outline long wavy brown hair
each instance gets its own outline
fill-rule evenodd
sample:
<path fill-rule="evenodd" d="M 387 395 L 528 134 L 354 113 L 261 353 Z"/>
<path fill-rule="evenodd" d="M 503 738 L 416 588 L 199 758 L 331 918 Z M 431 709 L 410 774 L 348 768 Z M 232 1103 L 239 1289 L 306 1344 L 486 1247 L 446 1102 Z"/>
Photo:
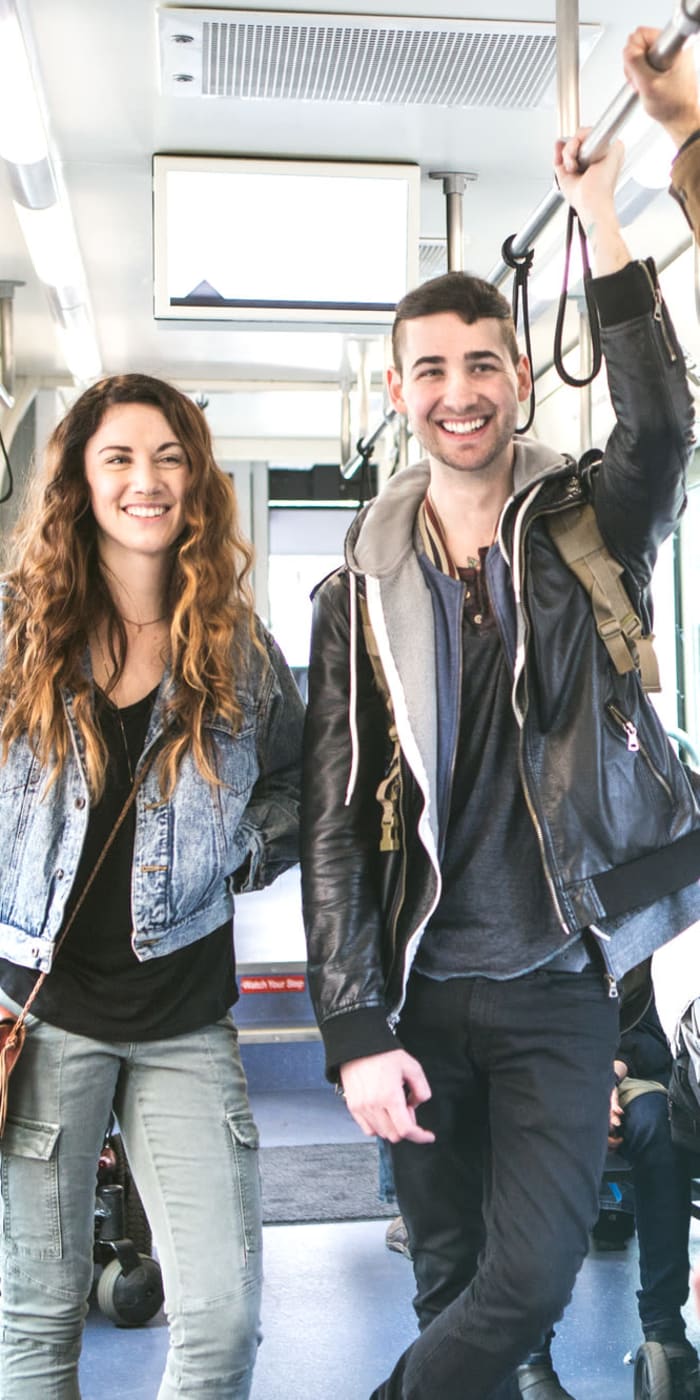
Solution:
<path fill-rule="evenodd" d="M 236 683 L 256 630 L 248 578 L 253 551 L 241 533 L 234 488 L 214 460 L 210 433 L 203 414 L 190 399 L 165 382 L 140 373 L 105 378 L 80 395 L 56 428 L 47 445 L 44 470 L 13 537 L 10 566 L 5 578 L 3 657 L 0 666 L 0 740 L 4 762 L 12 743 L 24 734 L 52 782 L 65 765 L 71 742 L 62 691 L 72 693 L 76 723 L 83 739 L 89 788 L 94 799 L 103 792 L 108 755 L 95 720 L 94 689 L 85 665 L 88 640 L 97 625 L 106 622 L 109 648 L 116 667 L 112 687 L 123 673 L 128 639 L 99 559 L 97 533 L 85 471 L 85 448 L 110 407 L 138 403 L 159 408 L 186 454 L 190 470 L 185 506 L 185 526 L 174 548 L 168 593 L 172 682 L 166 701 L 167 734 L 158 761 L 163 794 L 171 794 L 184 753 L 191 749 L 199 770 L 213 784 L 217 782 L 206 740 L 205 715 L 213 713 L 236 729 L 242 721 Z"/>

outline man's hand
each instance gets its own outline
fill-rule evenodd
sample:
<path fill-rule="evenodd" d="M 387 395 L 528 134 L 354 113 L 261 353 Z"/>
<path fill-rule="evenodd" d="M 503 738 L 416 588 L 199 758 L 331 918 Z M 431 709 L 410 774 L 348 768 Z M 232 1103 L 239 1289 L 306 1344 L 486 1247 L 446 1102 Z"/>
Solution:
<path fill-rule="evenodd" d="M 623 1136 L 622 1121 L 625 1112 L 620 1105 L 617 1084 L 623 1080 L 628 1074 L 628 1064 L 616 1058 L 613 1063 L 613 1068 L 616 1079 L 616 1083 L 611 1092 L 609 1124 L 608 1147 L 614 1152 L 620 1145 Z"/>
<path fill-rule="evenodd" d="M 419 1062 L 400 1049 L 348 1061 L 340 1067 L 340 1075 L 347 1105 L 352 1115 L 365 1134 L 379 1136 L 393 1142 L 404 1139 L 417 1143 L 429 1143 L 435 1140 L 434 1134 L 420 1127 L 416 1119 L 416 1108 L 431 1097 L 431 1090 Z"/>
<path fill-rule="evenodd" d="M 579 215 L 589 241 L 593 270 L 598 276 L 620 271 L 630 260 L 630 255 L 622 237 L 614 203 L 614 192 L 624 157 L 624 148 L 619 141 L 614 141 L 603 157 L 588 166 L 584 173 L 580 170 L 578 160 L 582 144 L 591 129 L 581 127 L 568 141 L 560 140 L 555 143 L 554 174 L 562 193 Z"/>
<path fill-rule="evenodd" d="M 700 109 L 694 63 L 691 50 L 687 45 L 676 54 L 670 67 L 662 72 L 654 69 L 648 61 L 648 54 L 662 31 L 654 28 L 640 27 L 631 34 L 623 51 L 623 66 L 627 80 L 637 93 L 647 114 L 662 125 L 678 147 L 693 133 L 700 128 Z"/>
<path fill-rule="evenodd" d="M 620 1107 L 617 1085 L 611 1091 L 609 1122 L 608 1147 L 610 1150 L 615 1151 L 619 1148 L 622 1138 L 622 1122 L 624 1114 L 624 1110 Z"/>

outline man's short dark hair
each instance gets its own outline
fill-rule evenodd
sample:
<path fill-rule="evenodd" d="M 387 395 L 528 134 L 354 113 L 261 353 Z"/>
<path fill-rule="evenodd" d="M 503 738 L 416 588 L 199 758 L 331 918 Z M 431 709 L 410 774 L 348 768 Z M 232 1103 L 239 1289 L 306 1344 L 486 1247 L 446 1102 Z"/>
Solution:
<path fill-rule="evenodd" d="M 510 304 L 492 283 L 468 273 L 460 271 L 451 271 L 441 276 L 428 280 L 405 295 L 398 304 L 392 331 L 392 350 L 394 366 L 400 371 L 400 328 L 404 322 L 451 311 L 468 325 L 482 319 L 498 319 L 502 324 L 502 335 L 505 346 L 515 366 L 520 357 Z"/>

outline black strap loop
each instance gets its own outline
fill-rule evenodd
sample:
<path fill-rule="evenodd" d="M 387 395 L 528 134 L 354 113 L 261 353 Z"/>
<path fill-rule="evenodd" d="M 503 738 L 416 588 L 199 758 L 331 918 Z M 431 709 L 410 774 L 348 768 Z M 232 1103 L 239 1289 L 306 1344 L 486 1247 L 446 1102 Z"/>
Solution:
<path fill-rule="evenodd" d="M 558 306 L 553 353 L 555 367 L 560 377 L 567 385 L 577 388 L 585 387 L 595 379 L 601 369 L 602 353 L 599 318 L 591 287 L 592 277 L 585 232 L 575 209 L 571 205 L 568 211 L 563 284 Z M 583 273 L 583 287 L 591 335 L 592 357 L 592 367 L 589 376 L 578 378 L 570 375 L 563 366 L 563 338 L 568 292 L 570 259 L 575 223 L 578 227 Z"/>
<path fill-rule="evenodd" d="M 366 442 L 361 436 L 356 443 L 356 451 L 362 460 L 357 476 L 359 490 L 357 496 L 359 508 L 373 497 L 371 473 L 370 469 L 374 452 L 374 441 Z"/>
<path fill-rule="evenodd" d="M 523 334 L 532 376 L 529 411 L 527 421 L 516 429 L 516 434 L 524 434 L 529 430 L 534 419 L 536 406 L 535 387 L 530 332 L 530 322 L 528 296 L 528 279 L 534 259 L 534 250 L 530 249 L 522 254 L 515 254 L 512 247 L 515 235 L 511 235 L 504 241 L 501 252 L 502 259 L 514 272 L 512 299 L 512 312 L 514 325 L 517 332 L 520 302 L 522 303 L 523 323 Z"/>
<path fill-rule="evenodd" d="M 7 487 L 4 495 L 0 499 L 0 505 L 6 503 L 12 495 L 13 491 L 13 476 L 9 457 L 6 448 L 2 434 L 0 431 L 0 452 L 7 474 Z"/>

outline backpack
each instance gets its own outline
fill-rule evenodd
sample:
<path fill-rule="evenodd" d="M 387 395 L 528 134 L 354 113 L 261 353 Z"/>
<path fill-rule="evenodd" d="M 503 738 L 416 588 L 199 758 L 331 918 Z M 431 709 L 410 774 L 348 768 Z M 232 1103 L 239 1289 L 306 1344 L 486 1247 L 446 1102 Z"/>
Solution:
<path fill-rule="evenodd" d="M 619 675 L 637 670 L 644 692 L 658 692 L 660 687 L 658 662 L 653 647 L 653 635 L 644 635 L 642 623 L 621 580 L 623 568 L 607 549 L 598 526 L 593 506 L 587 502 L 573 505 L 546 517 L 549 533 L 562 559 L 575 575 L 589 595 L 597 631 Z M 392 701 L 381 660 L 364 593 L 358 590 L 362 626 L 365 645 L 377 687 L 386 707 L 391 753 L 386 773 L 375 793 L 382 809 L 380 851 L 388 852 L 400 850 L 399 808 L 401 785 L 400 745 Z"/>
<path fill-rule="evenodd" d="M 643 688 L 647 693 L 660 691 L 659 668 L 653 645 L 653 635 L 644 635 L 642 623 L 621 581 L 623 568 L 607 549 L 599 529 L 593 506 L 584 502 L 547 517 L 549 533 L 563 560 L 572 571 L 589 595 L 598 635 L 608 651 L 617 672 L 622 675 L 636 669 Z"/>

